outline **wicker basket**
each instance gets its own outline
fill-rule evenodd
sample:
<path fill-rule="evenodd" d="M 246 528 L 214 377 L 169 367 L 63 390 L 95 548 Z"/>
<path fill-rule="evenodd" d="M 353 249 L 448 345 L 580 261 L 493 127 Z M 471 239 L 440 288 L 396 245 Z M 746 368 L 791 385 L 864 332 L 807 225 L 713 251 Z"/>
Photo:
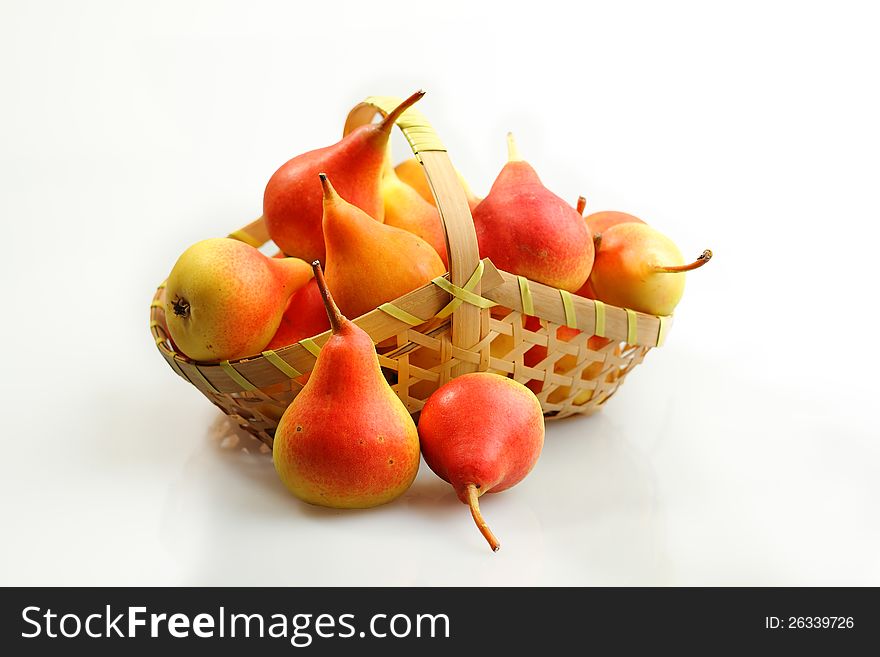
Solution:
<path fill-rule="evenodd" d="M 354 320 L 377 343 L 380 363 L 398 395 L 412 413 L 418 413 L 434 389 L 453 378 L 466 372 L 491 370 L 511 377 L 535 390 L 548 419 L 594 412 L 607 401 L 651 348 L 661 345 L 672 318 L 652 316 L 590 300 L 496 269 L 489 260 L 480 260 L 474 227 L 465 196 L 445 149 L 431 126 L 416 109 L 408 109 L 397 123 L 423 165 L 447 233 L 450 273 Z M 197 363 L 176 352 L 165 324 L 164 283 L 157 291 L 150 309 L 150 326 L 158 349 L 171 368 L 250 433 L 270 447 L 280 416 L 302 387 L 303 375 L 310 372 L 329 331 L 275 351 L 231 362 Z M 397 98 L 373 97 L 355 107 L 347 117 L 346 133 L 397 106 Z M 257 247 L 269 241 L 269 235 L 261 218 L 231 235 Z M 560 339 L 556 330 L 564 326 L 582 331 L 570 340 Z"/>

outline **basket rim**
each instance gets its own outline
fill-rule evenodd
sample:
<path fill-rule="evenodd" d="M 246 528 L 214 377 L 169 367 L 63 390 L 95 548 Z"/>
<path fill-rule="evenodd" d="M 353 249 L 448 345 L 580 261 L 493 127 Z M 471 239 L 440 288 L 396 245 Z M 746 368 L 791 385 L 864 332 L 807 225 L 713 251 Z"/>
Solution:
<path fill-rule="evenodd" d="M 571 325 L 572 316 L 564 301 L 567 293 L 574 311 L 574 328 L 590 335 L 600 335 L 596 331 L 597 318 L 604 316 L 605 329 L 600 336 L 635 346 L 652 348 L 661 346 L 672 322 L 672 316 L 662 317 L 618 307 L 575 295 L 498 269 L 487 259 L 483 259 L 482 297 L 495 305 L 533 316 L 559 326 Z M 265 378 L 266 371 L 277 371 L 279 383 L 312 370 L 318 353 L 331 334 L 329 330 L 291 345 L 234 360 L 209 362 L 192 360 L 174 348 L 165 324 L 164 281 L 157 289 L 150 307 L 150 326 L 157 347 L 172 369 L 198 387 L 205 387 L 217 394 L 258 388 L 250 383 L 251 378 Z M 437 313 L 453 299 L 453 295 L 431 282 L 390 302 L 393 307 L 415 314 L 426 323 L 436 319 Z M 366 331 L 376 345 L 414 326 L 377 308 L 351 321 Z M 533 308 L 524 308 L 524 301 L 530 302 Z M 433 310 L 428 317 L 424 317 L 426 308 Z M 449 318 L 444 318 L 438 326 L 445 325 Z M 524 289 L 528 291 L 530 299 L 525 298 Z M 443 278 L 448 281 L 448 273 Z"/>

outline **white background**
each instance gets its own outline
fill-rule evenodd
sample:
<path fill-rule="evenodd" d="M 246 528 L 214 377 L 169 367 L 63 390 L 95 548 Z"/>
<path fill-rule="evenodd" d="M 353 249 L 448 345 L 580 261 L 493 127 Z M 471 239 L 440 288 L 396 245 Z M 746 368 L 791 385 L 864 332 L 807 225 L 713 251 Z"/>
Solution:
<path fill-rule="evenodd" d="M 868 3 L 645 3 L 309 2 L 3 2 L 0 11 L 0 212 L 3 221 L 2 448 L 0 455 L 0 584 L 499 584 L 795 584 L 880 584 L 877 267 L 880 163 L 877 20 Z M 278 483 L 269 458 L 219 446 L 225 427 L 216 409 L 168 368 L 153 346 L 146 322 L 151 295 L 186 245 L 225 233 L 260 215 L 264 182 L 290 156 L 337 140 L 347 110 L 368 94 L 406 95 L 421 86 L 429 92 L 421 104 L 475 190 L 484 195 L 505 158 L 504 134 L 509 128 L 548 186 L 567 199 L 586 194 L 590 210 L 619 209 L 638 214 L 674 238 L 689 256 L 711 246 L 717 257 L 691 276 L 666 347 L 654 351 L 600 414 L 549 425 L 544 453 L 532 475 L 515 489 L 483 500 L 484 513 L 505 546 L 493 556 L 451 490 L 424 466 L 414 487 L 394 505 L 363 512 L 326 511 L 300 504 Z"/>

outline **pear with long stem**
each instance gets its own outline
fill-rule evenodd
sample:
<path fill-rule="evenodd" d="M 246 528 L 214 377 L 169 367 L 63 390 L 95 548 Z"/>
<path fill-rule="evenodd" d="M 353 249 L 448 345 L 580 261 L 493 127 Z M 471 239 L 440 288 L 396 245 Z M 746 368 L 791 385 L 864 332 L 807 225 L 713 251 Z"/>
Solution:
<path fill-rule="evenodd" d="M 460 501 L 468 505 L 475 523 L 493 551 L 500 549 L 500 543 L 483 518 L 478 498 L 487 493 L 496 493 L 511 488 L 527 476 L 539 458 L 544 443 L 544 420 L 541 406 L 534 394 L 519 382 L 494 373 L 477 372 L 459 376 L 442 386 L 428 399 L 421 412 L 418 426 L 423 456 L 431 469 L 454 488 Z"/>
<path fill-rule="evenodd" d="M 670 315 L 682 297 L 685 284 L 684 273 L 703 266 L 712 258 L 712 252 L 706 249 L 694 262 L 686 263 L 680 251 L 673 241 L 658 231 L 642 223 L 627 222 L 612 226 L 603 232 L 597 251 L 590 282 L 597 299 L 610 304 L 654 315 Z"/>
<path fill-rule="evenodd" d="M 322 191 L 318 181 L 318 173 L 325 172 L 330 175 L 342 196 L 377 221 L 382 221 L 384 213 L 382 196 L 380 187 L 386 150 L 392 127 L 405 111 L 424 96 L 424 91 L 417 91 L 404 101 L 380 122 L 361 126 L 333 145 L 302 154 L 290 160 L 277 170 L 266 186 L 263 205 L 263 216 L 270 236 L 284 253 L 309 261 L 316 260 L 324 261 L 325 251 L 322 223 Z"/>

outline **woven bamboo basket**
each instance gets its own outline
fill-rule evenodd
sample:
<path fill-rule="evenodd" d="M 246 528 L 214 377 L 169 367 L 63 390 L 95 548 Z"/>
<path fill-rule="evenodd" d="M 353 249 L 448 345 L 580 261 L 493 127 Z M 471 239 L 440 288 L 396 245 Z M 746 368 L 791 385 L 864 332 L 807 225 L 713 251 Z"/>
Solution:
<path fill-rule="evenodd" d="M 473 371 L 493 371 L 529 385 L 536 391 L 547 419 L 594 413 L 614 394 L 629 373 L 653 347 L 661 345 L 672 320 L 596 302 L 498 269 L 488 260 L 480 260 L 474 227 L 466 197 L 442 142 L 423 115 L 411 107 L 397 123 L 424 169 L 445 227 L 450 271 L 444 276 L 354 320 L 376 342 L 380 363 L 394 390 L 412 414 L 418 413 L 431 393 L 452 378 Z M 164 282 L 158 289 L 150 307 L 150 328 L 158 349 L 172 369 L 250 433 L 270 447 L 280 416 L 301 389 L 305 374 L 311 371 L 329 331 L 286 347 L 244 359 L 214 363 L 195 362 L 176 351 L 165 324 Z M 398 98 L 372 97 L 353 108 L 346 121 L 346 133 L 399 105 Z M 229 235 L 257 247 L 271 240 L 262 218 Z M 572 339 L 561 339 L 557 333 L 561 326 L 580 330 Z"/>

